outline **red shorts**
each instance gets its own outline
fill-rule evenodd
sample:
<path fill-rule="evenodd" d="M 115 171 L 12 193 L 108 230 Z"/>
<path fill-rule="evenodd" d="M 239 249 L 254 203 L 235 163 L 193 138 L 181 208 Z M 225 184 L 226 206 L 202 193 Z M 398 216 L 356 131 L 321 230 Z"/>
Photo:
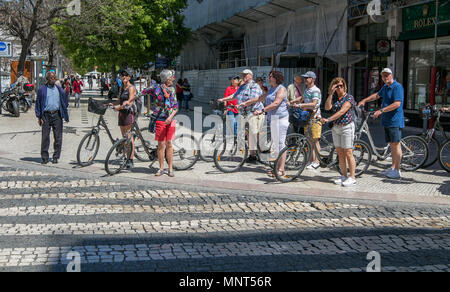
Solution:
<path fill-rule="evenodd" d="M 176 121 L 172 121 L 172 123 L 168 125 L 166 125 L 164 121 L 158 121 L 156 122 L 155 131 L 155 140 L 159 142 L 170 141 L 174 140 L 176 125 Z"/>

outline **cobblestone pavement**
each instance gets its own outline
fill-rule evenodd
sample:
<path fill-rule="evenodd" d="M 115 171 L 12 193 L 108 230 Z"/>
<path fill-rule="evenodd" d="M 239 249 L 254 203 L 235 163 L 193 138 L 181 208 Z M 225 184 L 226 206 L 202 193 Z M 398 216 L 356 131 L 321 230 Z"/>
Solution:
<path fill-rule="evenodd" d="M 280 271 L 365 271 L 369 263 L 368 253 L 374 251 L 380 254 L 382 271 L 450 271 L 450 211 L 448 206 L 424 204 L 372 202 L 313 198 L 309 199 L 299 196 L 224 190 L 201 187 L 185 187 L 118 177 L 92 178 L 91 174 L 75 170 L 65 170 L 0 159 L 0 271 L 66 271 L 73 251 L 80 255 L 81 271 L 233 271 L 237 272 Z"/>

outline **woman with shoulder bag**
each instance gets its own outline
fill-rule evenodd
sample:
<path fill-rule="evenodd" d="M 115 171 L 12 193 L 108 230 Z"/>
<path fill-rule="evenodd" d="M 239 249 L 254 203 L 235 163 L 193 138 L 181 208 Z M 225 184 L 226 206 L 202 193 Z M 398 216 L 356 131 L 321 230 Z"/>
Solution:
<path fill-rule="evenodd" d="M 350 187 L 356 185 L 355 171 L 356 167 L 356 163 L 353 154 L 353 149 L 355 136 L 354 109 L 356 105 L 354 97 L 347 93 L 347 86 L 345 80 L 339 77 L 333 80 L 330 85 L 329 94 L 325 104 L 325 110 L 333 110 L 333 114 L 329 119 L 324 118 L 320 119 L 323 124 L 333 122 L 332 132 L 334 145 L 338 154 L 340 168 L 343 175 L 338 179 L 334 181 L 335 184 Z M 348 176 L 347 169 L 350 169 L 350 176 Z M 336 93 L 337 98 L 334 97 Z"/>

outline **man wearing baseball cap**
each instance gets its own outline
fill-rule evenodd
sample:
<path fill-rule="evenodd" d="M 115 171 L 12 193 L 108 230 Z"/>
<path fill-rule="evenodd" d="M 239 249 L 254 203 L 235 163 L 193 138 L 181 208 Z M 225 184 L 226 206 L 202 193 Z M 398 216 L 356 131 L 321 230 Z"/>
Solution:
<path fill-rule="evenodd" d="M 400 166 L 402 158 L 402 151 L 400 143 L 402 136 L 402 130 L 405 126 L 403 106 L 404 100 L 404 90 L 402 85 L 394 79 L 391 69 L 386 68 L 381 72 L 382 78 L 385 84 L 381 90 L 362 100 L 357 106 L 365 106 L 366 103 L 382 98 L 382 108 L 373 114 L 375 119 L 382 115 L 382 124 L 385 130 L 385 138 L 390 145 L 392 156 L 392 167 L 384 171 L 383 174 L 389 178 L 396 179 L 401 178 Z"/>
<path fill-rule="evenodd" d="M 310 71 L 302 75 L 306 88 L 303 94 L 303 102 L 294 106 L 303 110 L 307 110 L 313 113 L 312 119 L 316 121 L 311 124 L 312 139 L 314 140 L 309 143 L 315 143 L 318 151 L 320 151 L 320 145 L 319 140 L 321 136 L 322 130 L 322 125 L 320 121 L 321 117 L 321 112 L 320 108 L 322 96 L 321 91 L 315 84 L 315 80 L 317 79 L 315 72 Z M 310 162 L 306 169 L 313 170 L 319 168 L 320 166 L 319 160 L 314 151 L 310 157 Z M 304 130 L 305 133 L 308 133 L 308 126 L 306 126 Z M 302 99 L 300 98 L 291 102 L 294 103 Z"/>
<path fill-rule="evenodd" d="M 224 98 L 218 100 L 218 102 L 224 102 L 229 101 L 233 99 L 237 99 L 237 106 L 249 100 L 253 99 L 258 98 L 263 95 L 262 89 L 253 79 L 253 73 L 250 69 L 245 69 L 241 73 L 244 84 L 238 88 L 238 90 L 234 94 Z M 247 161 L 254 163 L 257 161 L 256 155 L 257 145 L 257 134 L 263 135 L 262 130 L 264 125 L 265 119 L 265 115 L 252 115 L 248 118 L 249 128 L 249 145 L 250 155 Z M 235 118 L 238 123 L 238 132 L 240 139 L 243 132 L 243 128 L 246 122 L 240 114 Z M 254 112 L 264 109 L 264 106 L 260 101 L 252 106 L 251 111 Z"/>

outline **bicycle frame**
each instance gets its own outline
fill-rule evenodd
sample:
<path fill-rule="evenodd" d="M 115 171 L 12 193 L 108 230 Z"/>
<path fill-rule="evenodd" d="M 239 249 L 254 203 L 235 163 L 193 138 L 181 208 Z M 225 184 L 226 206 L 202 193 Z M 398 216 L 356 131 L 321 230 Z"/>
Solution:
<path fill-rule="evenodd" d="M 320 165 L 323 168 L 331 168 L 339 164 L 339 162 L 336 155 L 336 159 L 332 159 L 335 152 L 335 148 L 334 145 L 331 145 L 330 154 L 326 155 L 322 155 L 319 150 L 318 150 L 315 142 L 314 141 L 312 133 L 312 124 L 314 123 L 318 123 L 320 122 L 313 119 L 311 119 L 308 124 L 308 129 L 306 135 L 307 139 L 311 140 L 312 141 L 311 145 L 309 145 L 315 153 L 317 158 L 319 159 Z M 302 141 L 299 142 L 303 143 L 302 147 L 304 147 L 304 143 L 309 143 L 305 141 L 301 142 Z M 311 154 L 307 156 L 311 157 L 310 156 Z"/>
<path fill-rule="evenodd" d="M 113 144 L 114 144 L 116 140 L 113 137 L 107 125 L 105 120 L 104 119 L 102 114 L 99 118 L 97 125 L 92 129 L 92 131 L 96 130 L 98 134 L 99 130 L 100 132 L 100 127 L 104 128 L 105 129 L 108 136 L 112 143 Z"/>

